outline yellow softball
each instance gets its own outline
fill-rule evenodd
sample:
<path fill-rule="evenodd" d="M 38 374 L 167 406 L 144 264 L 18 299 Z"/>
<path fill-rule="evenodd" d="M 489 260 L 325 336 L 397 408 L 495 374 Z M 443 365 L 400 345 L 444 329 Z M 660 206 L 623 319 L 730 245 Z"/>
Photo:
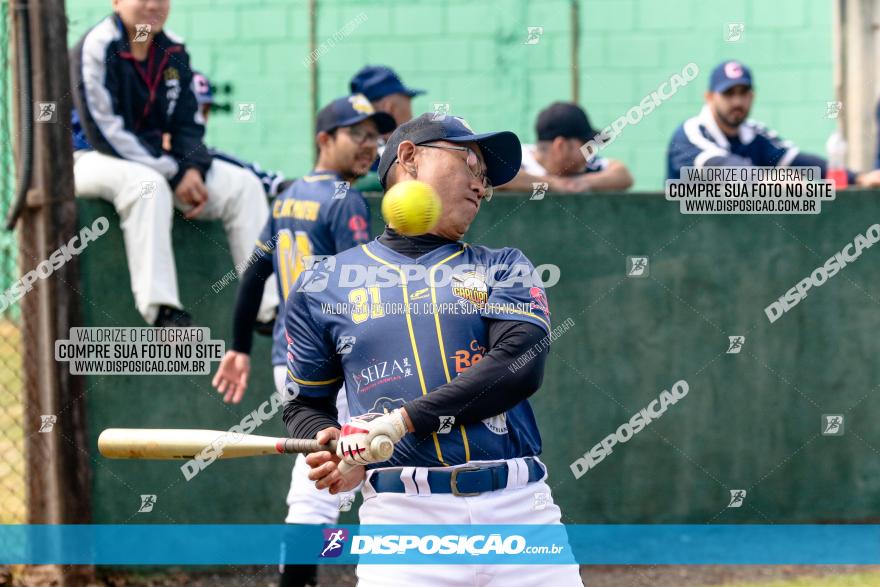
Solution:
<path fill-rule="evenodd" d="M 412 236 L 424 234 L 430 231 L 436 224 L 441 212 L 441 203 L 439 197 L 433 187 L 426 183 L 419 181 L 412 180 L 398 183 L 391 187 L 384 195 L 381 207 L 382 214 L 387 224 L 396 231 L 406 236 Z"/>

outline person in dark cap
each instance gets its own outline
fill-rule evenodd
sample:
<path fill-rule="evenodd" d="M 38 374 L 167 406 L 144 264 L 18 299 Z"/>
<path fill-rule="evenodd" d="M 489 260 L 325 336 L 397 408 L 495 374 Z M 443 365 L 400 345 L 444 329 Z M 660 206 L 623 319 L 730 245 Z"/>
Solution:
<path fill-rule="evenodd" d="M 443 207 L 436 225 L 426 235 L 402 236 L 389 226 L 379 238 L 330 258 L 299 279 L 285 305 L 285 323 L 290 341 L 287 384 L 300 392 L 286 401 L 283 416 L 290 437 L 337 440 L 336 450 L 308 454 L 309 478 L 333 494 L 348 491 L 362 482 L 363 503 L 358 512 L 360 524 L 532 524 L 561 529 L 561 511 L 552 501 L 536 418 L 527 400 L 540 389 L 549 346 L 539 343 L 550 333 L 550 312 L 545 290 L 528 258 L 516 247 L 492 248 L 461 241 L 492 191 L 515 178 L 521 163 L 521 143 L 512 131 L 477 133 L 460 117 L 426 113 L 400 126 L 390 137 L 379 165 L 378 177 L 385 189 L 411 179 L 427 183 L 438 193 Z M 534 565 L 451 565 L 443 570 L 442 585 L 510 584 L 582 586 L 577 565 L 571 557 Z M 360 565 L 356 568 L 360 585 L 437 585 L 437 570 L 429 565 Z M 448 349 L 483 348 L 482 358 L 464 369 L 452 368 Z M 341 427 L 331 403 L 340 382 L 344 381 L 352 420 Z M 390 458 L 372 453 L 373 438 L 386 435 L 396 446 Z M 363 308 L 340 314 L 319 310 L 329 304 L 362 299 Z M 349 279 L 351 267 L 361 268 L 364 279 Z M 405 313 L 392 315 L 382 308 L 406 307 Z M 535 494 L 541 494 L 546 507 L 534 508 Z M 353 341 L 350 353 L 336 350 L 346 341 Z M 371 277 L 388 271 L 399 280 Z M 382 374 L 372 377 L 377 361 L 382 361 Z M 531 359 L 512 367 L 522 355 Z"/>
<path fill-rule="evenodd" d="M 242 276 L 233 317 L 233 339 L 230 350 L 225 355 L 212 382 L 217 391 L 224 394 L 224 401 L 239 403 L 247 387 L 250 368 L 251 333 L 261 293 L 268 278 L 274 271 L 279 295 L 283 301 L 290 296 L 295 282 L 311 257 L 334 255 L 370 240 L 369 211 L 365 199 L 352 183 L 367 173 L 376 156 L 376 143 L 381 134 L 390 132 L 396 127 L 393 118 L 386 113 L 376 112 L 364 95 L 355 94 L 334 100 L 319 112 L 316 119 L 316 138 L 319 155 L 313 171 L 295 182 L 275 199 L 270 219 L 261 233 L 250 264 Z M 286 524 L 332 524 L 338 521 L 340 506 L 339 497 L 318 491 L 308 479 L 304 457 L 300 454 L 294 466 L 287 498 L 288 512 Z M 283 319 L 275 323 L 272 361 L 277 393 L 283 399 L 288 343 Z M 316 565 L 282 565 L 280 583 L 283 587 L 315 584 Z M 347 421 L 345 390 L 337 384 L 333 398 L 334 410 L 341 421 Z M 297 547 L 292 543 L 285 547 L 291 550 Z"/>
<path fill-rule="evenodd" d="M 522 148 L 522 167 L 515 180 L 506 185 L 504 189 L 512 191 L 532 191 L 539 185 L 546 184 L 545 189 L 552 192 L 575 193 L 597 191 L 622 191 L 631 187 L 633 180 L 629 170 L 620 162 L 596 155 L 587 161 L 582 151 L 583 145 L 599 133 L 592 126 L 585 111 L 574 103 L 555 102 L 539 113 L 535 127 L 537 138 L 537 144 L 525 144 Z"/>
<path fill-rule="evenodd" d="M 426 93 L 425 90 L 408 88 L 402 82 L 400 78 L 394 70 L 386 66 L 378 65 L 367 65 L 355 74 L 350 83 L 350 92 L 363 94 L 372 104 L 376 111 L 387 113 L 392 116 L 398 126 L 412 119 L 412 98 Z M 358 185 L 367 191 L 374 191 L 380 189 L 375 184 L 375 176 L 371 174 Z M 382 155 L 388 135 L 383 135 L 379 140 L 377 151 L 378 156 Z M 377 157 L 370 171 L 377 171 L 379 161 Z"/>
<path fill-rule="evenodd" d="M 398 126 L 412 119 L 412 98 L 427 93 L 423 90 L 408 88 L 402 82 L 396 72 L 387 66 L 375 65 L 367 65 L 355 74 L 350 83 L 350 93 L 361 93 L 372 103 L 376 111 L 389 113 L 394 119 Z"/>
<path fill-rule="evenodd" d="M 667 179 L 679 179 L 682 167 L 731 166 L 816 166 L 821 168 L 823 177 L 827 175 L 827 161 L 823 158 L 801 152 L 792 142 L 784 140 L 769 128 L 748 118 L 754 98 L 753 76 L 751 70 L 739 61 L 732 60 L 719 63 L 711 73 L 704 106 L 698 115 L 687 120 L 676 129 L 669 143 L 667 154 Z M 866 187 L 880 185 L 880 171 L 861 173 L 847 171 L 848 183 Z"/>

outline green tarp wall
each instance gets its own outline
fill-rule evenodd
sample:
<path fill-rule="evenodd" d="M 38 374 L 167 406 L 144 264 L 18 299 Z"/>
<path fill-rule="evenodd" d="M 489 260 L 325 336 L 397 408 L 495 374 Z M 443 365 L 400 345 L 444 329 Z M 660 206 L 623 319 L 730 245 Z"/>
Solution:
<path fill-rule="evenodd" d="M 547 291 L 554 324 L 573 319 L 575 325 L 553 344 L 542 389 L 532 400 L 542 432 L 550 485 L 568 523 L 629 523 L 784 522 L 866 519 L 880 512 L 880 365 L 880 248 L 871 248 L 772 325 L 763 309 L 880 219 L 880 193 L 841 194 L 816 216 L 688 216 L 658 194 L 555 196 L 530 201 L 527 195 L 498 197 L 484 207 L 466 238 L 467 242 L 521 248 L 535 264 L 552 263 L 560 266 L 561 282 Z M 94 473 L 95 523 L 280 523 L 283 519 L 292 458 L 268 457 L 216 462 L 188 483 L 175 462 L 110 461 L 95 454 L 98 431 L 108 427 L 229 428 L 265 400 L 272 389 L 268 339 L 259 337 L 253 351 L 253 380 L 243 403 L 226 406 L 210 385 L 210 376 L 88 377 L 88 417 Z M 172 234 L 183 303 L 213 336 L 229 340 L 235 283 L 215 294 L 210 286 L 232 268 L 220 223 L 188 223 L 177 216 Z M 113 221 L 110 231 L 88 247 L 81 258 L 84 320 L 87 326 L 142 326 L 133 304 L 121 235 L 113 208 L 102 202 L 80 201 L 81 226 L 104 214 Z M 568 465 L 681 378 L 691 385 L 687 396 L 578 480 Z M 626 256 L 649 256 L 649 277 L 627 278 Z M 822 414 L 844 414 L 844 435 L 822 436 Z M 153 513 L 137 514 L 141 493 L 158 495 Z M 748 491 L 741 508 L 727 508 L 731 489 Z M 256 432 L 274 436 L 284 433 L 279 416 Z M 741 353 L 728 355 L 728 336 L 745 335 Z M 371 199 L 374 233 L 380 225 L 377 199 Z"/>

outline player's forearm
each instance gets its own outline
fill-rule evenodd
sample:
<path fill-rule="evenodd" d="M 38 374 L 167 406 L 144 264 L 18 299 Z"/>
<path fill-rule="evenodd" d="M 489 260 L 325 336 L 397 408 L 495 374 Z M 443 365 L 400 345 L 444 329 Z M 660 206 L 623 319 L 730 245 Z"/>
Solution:
<path fill-rule="evenodd" d="M 570 193 L 578 191 L 590 191 L 587 187 L 580 189 L 572 189 L 572 178 L 553 175 L 537 176 L 520 171 L 513 180 L 495 189 L 503 191 L 532 192 L 535 190 L 536 184 L 547 184 L 547 191 L 551 193 Z"/>
<path fill-rule="evenodd" d="M 437 388 L 426 395 L 407 403 L 405 408 L 416 435 L 423 436 L 438 429 L 441 416 L 454 416 L 456 424 L 472 424 L 507 411 L 536 392 L 541 385 L 548 349 L 539 343 L 547 334 L 542 328 L 526 322 L 493 320 L 490 324 L 490 349 L 481 360 L 448 383 Z M 532 348 L 537 355 L 519 369 L 512 370 L 508 367 Z"/>
<path fill-rule="evenodd" d="M 315 398 L 301 395 L 285 402 L 283 412 L 283 420 L 291 438 L 315 438 L 318 432 L 329 427 L 340 428 L 337 418 L 337 412 L 334 398 L 328 397 Z"/>
<path fill-rule="evenodd" d="M 266 282 L 273 272 L 273 265 L 270 253 L 264 253 L 247 268 L 241 277 L 241 283 L 238 291 L 234 310 L 232 350 L 249 354 L 251 349 L 253 337 L 253 329 L 256 322 L 263 293 Z"/>
<path fill-rule="evenodd" d="M 533 190 L 533 183 L 538 183 L 546 181 L 545 179 L 520 171 L 511 181 L 501 186 L 496 187 L 497 190 L 505 191 L 530 192 Z"/>
<path fill-rule="evenodd" d="M 607 169 L 600 171 L 581 175 L 576 178 L 574 183 L 585 189 L 578 191 L 620 191 L 625 190 L 631 187 L 633 183 L 633 179 L 627 168 L 621 163 L 617 161 L 611 161 Z"/>

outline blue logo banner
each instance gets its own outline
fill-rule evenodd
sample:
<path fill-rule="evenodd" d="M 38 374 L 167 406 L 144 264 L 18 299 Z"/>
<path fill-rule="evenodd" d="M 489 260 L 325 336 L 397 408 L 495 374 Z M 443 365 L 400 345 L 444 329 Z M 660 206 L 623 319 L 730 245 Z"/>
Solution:
<path fill-rule="evenodd" d="M 572 525 L 564 526 L 508 525 L 486 526 L 454 525 L 365 525 L 331 526 L 305 525 L 156 525 L 0 525 L 0 564 L 194 565 L 297 564 L 604 564 L 622 565 L 751 564 L 880 564 L 880 525 Z"/>

